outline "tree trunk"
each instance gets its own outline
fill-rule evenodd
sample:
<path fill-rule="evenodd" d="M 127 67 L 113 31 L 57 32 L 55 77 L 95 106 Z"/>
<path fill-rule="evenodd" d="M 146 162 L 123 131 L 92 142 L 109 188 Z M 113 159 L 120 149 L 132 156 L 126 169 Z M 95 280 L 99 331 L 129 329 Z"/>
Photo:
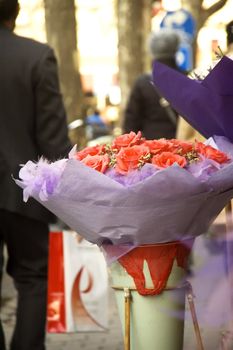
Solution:
<path fill-rule="evenodd" d="M 222 8 L 227 2 L 227 0 L 220 0 L 216 1 L 213 5 L 208 8 L 207 9 L 203 8 L 203 1 L 205 0 L 182 0 L 181 3 L 182 3 L 182 7 L 188 11 L 192 14 L 196 22 L 196 34 L 194 38 L 193 44 L 194 58 L 194 65 L 195 67 L 197 48 L 197 38 L 199 31 L 204 25 L 208 18 Z"/>
<path fill-rule="evenodd" d="M 122 97 L 120 116 L 120 124 L 121 122 L 122 114 L 129 96 L 132 86 L 136 78 L 148 68 L 148 58 L 146 52 L 146 41 L 151 28 L 151 0 L 117 0 L 117 7 L 118 29 L 118 49 L 119 71 L 119 78 Z"/>
<path fill-rule="evenodd" d="M 48 43 L 54 48 L 59 64 L 59 72 L 62 92 L 69 122 L 78 118 L 83 118 L 82 112 L 83 96 L 81 82 L 78 65 L 77 40 L 77 32 L 74 0 L 44 0 L 45 8 L 46 31 Z M 73 131 L 70 135 L 72 141 L 80 146 L 85 145 L 84 131 L 80 128 Z"/>
<path fill-rule="evenodd" d="M 151 71 L 151 57 L 148 50 L 148 39 L 150 32 L 151 34 L 152 26 L 152 9 L 154 1 L 155 0 L 144 0 L 143 3 L 142 16 L 143 14 L 143 29 L 142 27 L 143 33 L 143 41 L 142 45 L 143 57 L 142 55 L 143 63 L 143 72 L 147 72 Z"/>

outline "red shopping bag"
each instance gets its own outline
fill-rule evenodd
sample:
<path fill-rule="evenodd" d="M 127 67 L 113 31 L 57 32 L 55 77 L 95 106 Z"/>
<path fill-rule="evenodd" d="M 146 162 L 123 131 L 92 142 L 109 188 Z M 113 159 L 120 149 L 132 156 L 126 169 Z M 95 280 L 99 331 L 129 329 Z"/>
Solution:
<path fill-rule="evenodd" d="M 108 309 L 108 281 L 106 264 L 102 253 L 97 246 L 90 243 L 84 240 L 81 241 L 77 239 L 78 235 L 71 231 L 64 231 L 60 232 L 50 232 L 49 249 L 48 290 L 47 317 L 47 332 L 52 333 L 84 332 L 87 331 L 102 331 L 106 330 L 108 323 L 107 313 Z"/>

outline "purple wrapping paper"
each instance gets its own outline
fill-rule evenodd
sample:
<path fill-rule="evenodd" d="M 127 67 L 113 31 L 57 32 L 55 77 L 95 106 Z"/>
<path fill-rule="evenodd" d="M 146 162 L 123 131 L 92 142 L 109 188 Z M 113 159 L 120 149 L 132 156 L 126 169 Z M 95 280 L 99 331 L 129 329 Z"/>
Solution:
<path fill-rule="evenodd" d="M 41 201 L 37 193 L 31 193 L 34 198 L 59 217 L 69 226 L 89 241 L 100 245 L 104 244 L 125 245 L 126 251 L 132 246 L 173 241 L 197 236 L 207 231 L 209 226 L 219 213 L 233 196 L 233 163 L 229 163 L 212 175 L 204 182 L 194 176 L 186 170 L 176 165 L 157 172 L 140 182 L 129 187 L 124 186 L 103 174 L 96 171 L 76 160 L 69 159 L 66 163 L 65 169 L 56 188 L 46 201 Z M 22 187 L 26 187 L 22 181 L 15 180 Z"/>
<path fill-rule="evenodd" d="M 170 103 L 177 112 L 182 116 L 196 129 L 207 138 L 214 135 L 225 136 L 233 143 L 233 129 L 232 125 L 233 121 L 233 61 L 227 57 L 223 57 L 211 71 L 204 80 L 200 81 L 191 79 L 167 66 L 155 61 L 153 65 L 153 79 L 154 83 L 160 92 Z"/>

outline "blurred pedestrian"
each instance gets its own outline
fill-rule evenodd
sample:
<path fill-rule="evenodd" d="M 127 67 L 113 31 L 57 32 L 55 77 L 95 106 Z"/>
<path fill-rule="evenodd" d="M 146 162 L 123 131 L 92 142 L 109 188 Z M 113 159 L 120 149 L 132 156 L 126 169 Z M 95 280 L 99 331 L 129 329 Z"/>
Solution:
<path fill-rule="evenodd" d="M 90 112 L 85 121 L 86 125 L 86 132 L 88 141 L 99 138 L 100 137 L 105 136 L 109 134 L 109 129 L 105 122 L 103 120 L 98 109 L 94 109 L 94 110 Z"/>
<path fill-rule="evenodd" d="M 67 154 L 71 147 L 67 131 L 66 116 L 59 87 L 56 59 L 52 50 L 49 46 L 14 34 L 15 21 L 19 11 L 19 5 L 17 0 L 0 0 L 0 119 L 1 123 L 0 132 L 0 269 L 2 277 L 4 255 L 2 246 L 7 245 L 8 257 L 6 268 L 8 273 L 13 279 L 18 295 L 16 322 L 10 346 L 10 350 L 45 350 L 45 334 L 46 312 L 48 237 L 49 228 L 48 224 L 52 216 L 49 212 L 33 200 L 26 204 L 22 201 L 22 191 L 14 182 L 11 176 L 17 177 L 20 165 L 31 159 L 37 161 L 41 155 L 51 160 L 63 157 Z M 3 334 L 0 330 L 0 349 L 5 350 Z"/>
<path fill-rule="evenodd" d="M 174 138 L 175 136 L 177 124 L 177 114 L 170 106 L 168 102 L 163 98 L 151 83 L 152 79 L 151 74 L 145 73 L 138 77 L 131 91 L 129 99 L 125 110 L 123 124 L 123 132 L 127 133 L 131 131 L 137 132 L 142 131 L 144 137 L 148 139 L 169 138 Z M 178 35 L 175 31 L 168 29 L 162 29 L 157 32 L 151 33 L 149 40 L 149 49 L 152 60 L 156 59 L 156 60 L 177 70 L 176 57 L 176 53 L 178 49 L 180 40 Z"/>

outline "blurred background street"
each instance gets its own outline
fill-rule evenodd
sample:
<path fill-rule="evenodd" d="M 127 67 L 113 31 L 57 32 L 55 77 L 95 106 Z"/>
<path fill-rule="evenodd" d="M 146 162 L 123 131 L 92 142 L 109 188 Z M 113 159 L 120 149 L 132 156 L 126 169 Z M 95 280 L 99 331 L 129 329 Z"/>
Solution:
<path fill-rule="evenodd" d="M 233 0 L 220 1 L 214 0 L 190 0 L 186 1 L 176 0 L 171 1 L 167 0 L 143 1 L 133 2 L 126 0 L 119 1 L 113 0 L 72 0 L 64 9 L 64 1 L 50 1 L 36 0 L 32 1 L 20 0 L 21 10 L 16 25 L 16 33 L 23 36 L 33 38 L 42 42 L 47 42 L 53 47 L 58 60 L 60 75 L 61 87 L 70 127 L 70 137 L 73 143 L 83 146 L 97 136 L 90 128 L 89 117 L 93 117 L 98 112 L 100 119 L 106 126 L 101 128 L 98 123 L 98 135 L 117 136 L 121 131 L 121 126 L 125 108 L 132 87 L 137 77 L 141 74 L 151 70 L 151 64 L 147 44 L 149 33 L 165 27 L 178 30 L 182 38 L 179 51 L 177 55 L 177 61 L 182 71 L 189 72 L 198 67 L 209 68 L 215 56 L 219 46 L 225 54 L 227 49 L 225 25 L 232 20 Z M 59 44 L 65 34 L 66 40 L 66 46 Z M 105 138 L 97 141 L 105 142 Z M 138 32 L 130 29 L 137 28 Z M 83 138 L 85 132 L 85 141 Z"/>
<path fill-rule="evenodd" d="M 109 290 L 109 330 L 106 332 L 94 332 L 62 334 L 47 334 L 47 350 L 76 350 L 80 349 L 87 350 L 123 350 L 123 342 L 120 325 L 120 320 L 119 320 L 116 306 L 114 296 L 111 290 Z M 8 343 L 10 338 L 15 320 L 16 294 L 10 278 L 5 274 L 3 285 L 3 297 L 2 320 Z"/>
<path fill-rule="evenodd" d="M 107 143 L 122 132 L 121 126 L 125 107 L 135 80 L 140 74 L 151 71 L 151 61 L 145 49 L 149 33 L 163 28 L 178 29 L 181 36 L 181 42 L 176 58 L 180 68 L 185 74 L 192 72 L 194 68 L 208 67 L 216 57 L 216 51 L 220 47 L 223 52 L 229 54 L 225 26 L 233 17 L 233 0 L 183 0 L 132 1 L 128 0 L 73 0 L 68 2 L 43 0 L 20 0 L 20 11 L 15 30 L 16 34 L 48 43 L 54 50 L 58 62 L 62 94 L 66 110 L 71 142 L 79 147 L 92 146 L 97 143 Z M 225 241 L 206 235 L 198 238 L 195 243 L 189 270 L 189 278 L 194 290 L 196 308 L 205 350 L 224 350 L 220 346 L 222 334 L 231 316 L 230 289 L 227 278 Z M 47 334 L 47 350 L 123 350 L 123 337 L 114 294 L 109 286 L 109 326 L 106 332 L 93 332 L 66 334 Z M 3 283 L 1 316 L 8 345 L 15 321 L 16 293 L 10 278 L 5 273 Z M 196 340 L 188 305 L 186 305 L 184 344 L 184 350 L 196 350 Z M 188 135 L 180 136 L 176 138 L 189 139 Z M 227 350 L 233 349 L 231 344 Z M 191 139 L 197 139 L 195 134 Z"/>

